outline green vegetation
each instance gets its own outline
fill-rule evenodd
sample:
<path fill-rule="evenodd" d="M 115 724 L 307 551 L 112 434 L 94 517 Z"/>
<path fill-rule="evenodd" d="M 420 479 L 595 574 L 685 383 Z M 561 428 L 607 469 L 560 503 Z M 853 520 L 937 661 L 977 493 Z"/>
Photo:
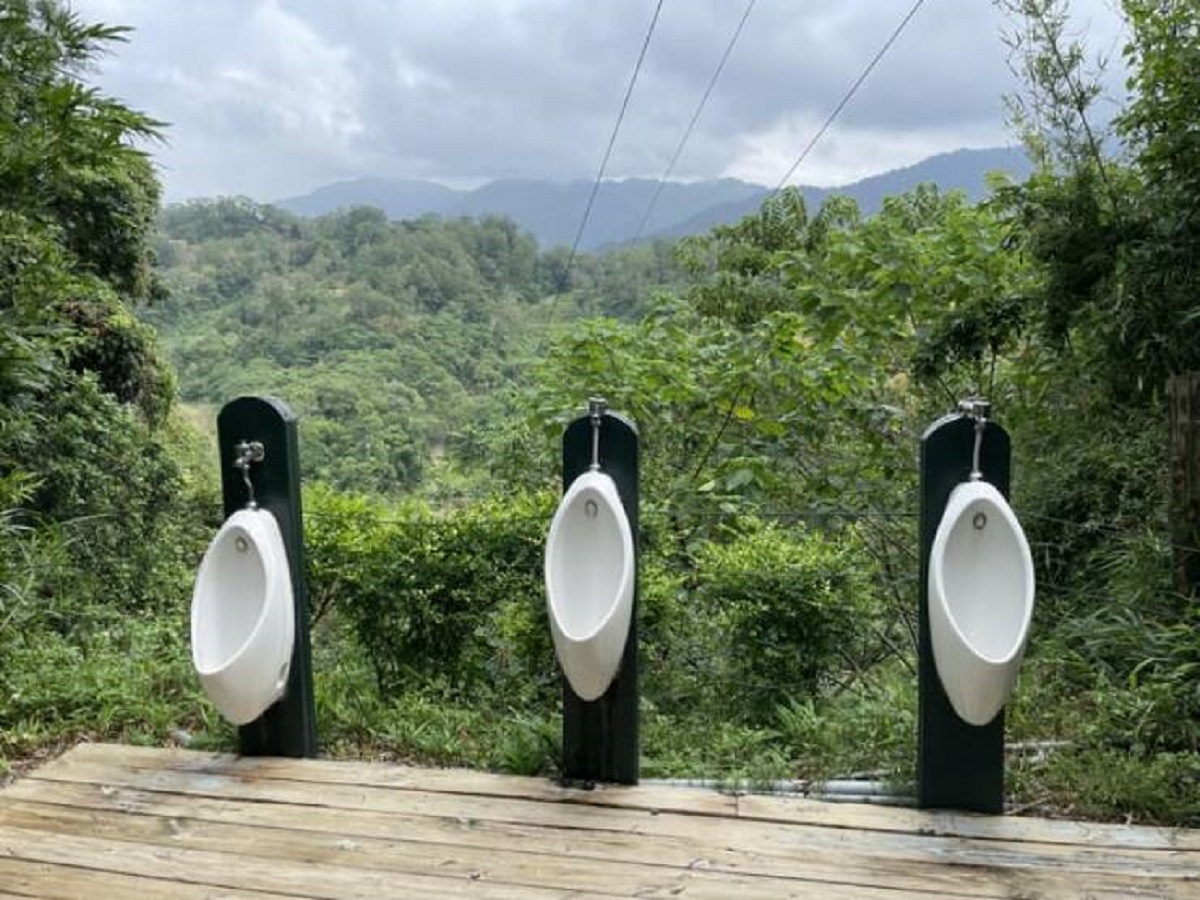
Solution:
<path fill-rule="evenodd" d="M 195 746 L 233 747 L 233 732 L 199 693 L 186 651 L 187 598 L 198 555 L 219 521 L 212 450 L 192 423 L 238 392 L 278 393 L 300 411 L 318 710 L 324 751 L 549 773 L 558 751 L 557 682 L 541 593 L 541 544 L 557 495 L 560 428 L 591 392 L 637 419 L 643 438 L 641 618 L 645 776 L 799 779 L 868 771 L 901 783 L 912 779 L 915 711 L 915 444 L 923 428 L 961 395 L 986 393 L 1014 438 L 1014 503 L 1036 553 L 1040 597 L 1024 675 L 1010 709 L 1010 739 L 1032 749 L 1012 756 L 1010 797 L 1028 811 L 1200 824 L 1200 600 L 1173 582 L 1163 389 L 1167 375 L 1197 368 L 1193 216 L 1200 180 L 1189 127 L 1199 114 L 1200 37 L 1184 5 L 1128 0 L 1134 97 L 1115 124 L 1126 155 L 1108 160 L 1086 113 L 1092 96 L 1082 55 L 1065 39 L 1059 2 L 1014 0 L 1029 91 L 1015 110 L 1039 169 L 1024 184 L 999 183 L 983 204 L 927 187 L 890 199 L 870 218 L 841 198 L 809 211 L 798 192 L 782 191 L 745 220 L 701 237 L 568 261 L 500 219 L 391 222 L 368 208 L 307 220 L 234 198 L 167 208 L 154 235 L 157 186 L 134 140 L 153 134 L 156 123 L 79 84 L 81 66 L 120 31 L 85 25 L 53 4 L 10 3 L 0 26 L 0 504 L 0 758 L 10 764 L 82 735 L 160 743 L 185 730 Z"/>
<path fill-rule="evenodd" d="M 244 393 L 267 393 L 286 398 L 302 417 L 306 473 L 337 487 L 395 496 L 426 484 L 445 487 L 450 473 L 425 474 L 470 441 L 474 423 L 491 417 L 496 395 L 516 381 L 548 318 L 582 315 L 636 316 L 650 289 L 680 276 L 666 246 L 636 248 L 582 262 L 568 274 L 563 250 L 539 255 L 532 238 L 501 218 L 443 220 L 432 217 L 390 224 L 379 210 L 360 207 L 311 221 L 244 200 L 226 199 L 173 206 L 164 211 L 158 247 L 160 274 L 171 293 L 144 316 L 157 326 L 178 371 L 184 401 L 218 404 Z"/>
<path fill-rule="evenodd" d="M 151 251 L 159 189 L 149 161 L 131 143 L 154 135 L 157 123 L 86 87 L 76 78 L 98 47 L 121 37 L 120 29 L 88 25 L 55 4 L 15 2 L 0 14 L 0 385 L 0 739 L 0 758 L 20 758 L 42 745 L 90 732 L 157 740 L 167 722 L 189 726 L 204 715 L 183 651 L 182 606 L 189 570 L 212 522 L 212 494 L 188 472 L 195 438 L 171 417 L 174 377 L 158 353 L 153 330 L 138 321 L 134 310 L 160 293 Z"/>

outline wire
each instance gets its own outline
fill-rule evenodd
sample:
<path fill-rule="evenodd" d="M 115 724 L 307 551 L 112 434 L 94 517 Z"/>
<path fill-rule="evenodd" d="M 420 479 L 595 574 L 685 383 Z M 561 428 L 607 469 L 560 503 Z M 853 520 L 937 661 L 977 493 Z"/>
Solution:
<path fill-rule="evenodd" d="M 545 317 L 546 326 L 531 355 L 535 361 L 541 357 L 551 333 L 555 313 L 563 294 L 571 291 L 571 276 L 581 240 L 588 222 L 605 172 L 648 48 L 650 41 L 659 19 L 664 0 L 657 0 L 653 15 L 646 33 L 607 146 L 574 237 L 562 276 L 564 289 L 554 294 Z"/>
<path fill-rule="evenodd" d="M 570 273 L 575 258 L 613 149 L 645 58 L 650 41 L 659 19 L 664 0 L 657 0 L 654 13 L 642 43 L 640 51 L 626 90 L 620 109 L 573 241 L 565 272 Z"/>
<path fill-rule="evenodd" d="M 804 148 L 780 181 L 763 202 L 779 193 L 817 144 L 899 37 L 926 0 L 917 0 L 852 84 L 822 125 Z M 731 403 L 729 409 L 716 429 L 711 443 L 700 459 L 706 461 L 732 419 L 736 403 Z M 739 398 L 750 385 L 750 375 L 746 374 L 734 395 Z M 756 357 L 755 364 L 750 371 L 758 370 L 769 351 L 765 347 Z M 697 475 L 705 463 L 696 469 Z"/>
<path fill-rule="evenodd" d="M 742 15 L 698 104 L 672 156 L 668 165 L 659 179 L 649 202 L 639 222 L 631 243 L 635 243 L 640 238 L 652 212 L 690 137 L 715 87 L 755 5 L 756 0 L 749 0 Z"/>
<path fill-rule="evenodd" d="M 875 68 L 887 53 L 925 2 L 925 0 L 917 0 L 867 65 L 862 71 L 836 106 L 796 159 L 770 195 L 778 193 L 786 184 L 829 129 Z"/>

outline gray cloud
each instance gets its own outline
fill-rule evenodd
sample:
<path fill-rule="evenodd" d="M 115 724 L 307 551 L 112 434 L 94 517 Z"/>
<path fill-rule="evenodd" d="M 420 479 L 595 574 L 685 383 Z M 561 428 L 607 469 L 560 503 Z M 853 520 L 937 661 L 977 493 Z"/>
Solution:
<path fill-rule="evenodd" d="M 168 145 L 156 151 L 170 198 L 238 192 L 266 200 L 303 191 L 326 181 L 363 174 L 436 179 L 459 185 L 499 177 L 591 178 L 595 171 L 653 7 L 652 0 L 345 0 L 210 0 L 203 4 L 157 0 L 75 0 L 83 16 L 136 27 L 130 41 L 102 64 L 98 79 L 106 89 L 171 124 Z M 910 5 L 908 0 L 760 0 L 676 172 L 677 177 L 735 176 L 773 184 Z M 929 0 L 795 180 L 828 184 L 909 163 L 936 151 L 1006 142 L 1000 96 L 1015 88 L 999 36 L 1000 18 L 987 0 Z M 743 9 L 742 0 L 666 0 L 608 175 L 657 177 L 666 163 Z M 1076 20 L 1095 50 L 1110 51 L 1121 29 L 1108 0 L 1075 0 Z"/>

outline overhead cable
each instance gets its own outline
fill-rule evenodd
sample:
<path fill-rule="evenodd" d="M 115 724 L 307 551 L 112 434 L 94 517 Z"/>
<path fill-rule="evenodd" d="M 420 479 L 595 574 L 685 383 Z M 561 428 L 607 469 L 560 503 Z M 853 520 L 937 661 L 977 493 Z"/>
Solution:
<path fill-rule="evenodd" d="M 637 226 L 632 242 L 636 242 L 640 238 L 652 212 L 655 207 L 667 181 L 674 170 L 717 83 L 755 5 L 756 0 L 749 0 L 737 25 L 680 140 L 676 147 L 668 165 L 659 179 L 649 202 Z"/>
<path fill-rule="evenodd" d="M 776 194 L 783 188 L 829 129 L 863 84 L 890 49 L 922 6 L 926 0 L 917 0 L 859 75 L 821 126 L 803 149 L 771 193 Z"/>
<path fill-rule="evenodd" d="M 577 253 L 580 242 L 584 233 L 600 186 L 642 67 L 648 47 L 660 16 L 664 0 L 657 0 L 653 15 L 644 37 L 638 57 L 625 92 L 623 100 L 598 171 L 594 181 L 582 216 L 573 241 L 567 265 L 567 272 L 569 273 Z"/>

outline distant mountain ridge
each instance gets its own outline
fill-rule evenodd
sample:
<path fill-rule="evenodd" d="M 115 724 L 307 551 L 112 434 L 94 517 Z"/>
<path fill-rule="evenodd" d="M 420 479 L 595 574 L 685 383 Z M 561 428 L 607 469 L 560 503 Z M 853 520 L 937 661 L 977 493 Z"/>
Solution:
<path fill-rule="evenodd" d="M 358 205 L 378 206 L 392 219 L 411 219 L 426 214 L 475 217 L 494 215 L 508 217 L 533 234 L 543 248 L 572 243 L 593 183 L 582 179 L 567 182 L 527 179 L 496 180 L 470 190 L 456 190 L 431 181 L 363 177 L 322 186 L 307 194 L 278 201 L 277 206 L 308 217 Z M 931 182 L 946 190 L 961 189 L 974 201 L 986 195 L 986 175 L 997 170 L 1022 180 L 1033 167 L 1019 146 L 982 149 L 962 149 L 933 156 L 918 163 L 835 188 L 801 187 L 806 199 L 815 206 L 829 196 L 840 193 L 854 198 L 866 214 L 878 210 L 886 196 L 907 192 L 920 183 Z M 771 191 L 764 186 L 729 178 L 688 183 L 667 182 L 640 237 L 677 237 L 704 232 L 716 225 L 731 223 L 754 211 Z M 588 251 L 633 240 L 658 183 L 650 179 L 628 179 L 602 182 L 580 247 Z"/>

